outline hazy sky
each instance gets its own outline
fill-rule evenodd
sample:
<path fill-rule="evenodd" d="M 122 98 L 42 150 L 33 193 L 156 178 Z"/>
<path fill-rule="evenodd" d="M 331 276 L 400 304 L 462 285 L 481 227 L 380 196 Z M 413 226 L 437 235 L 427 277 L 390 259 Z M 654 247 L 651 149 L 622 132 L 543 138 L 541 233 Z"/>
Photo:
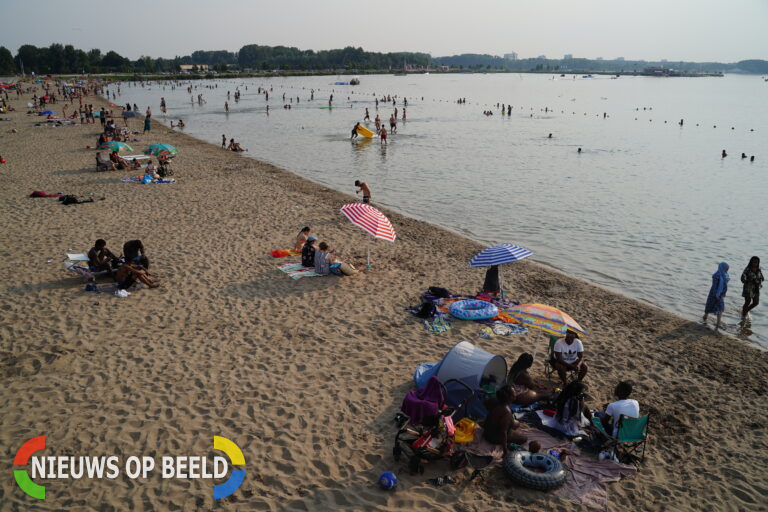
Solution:
<path fill-rule="evenodd" d="M 83 49 L 114 50 L 131 60 L 143 55 L 166 57 L 189 54 L 196 49 L 237 51 L 244 44 L 282 45 L 314 50 L 358 46 L 371 51 L 423 51 L 439 56 L 463 53 L 488 53 L 498 55 L 514 51 L 522 58 L 543 55 L 557 59 L 570 52 L 573 56 L 655 60 L 659 59 L 731 62 L 751 58 L 768 59 L 768 0 L 387 0 L 383 1 L 323 0 L 135 0 L 104 2 L 89 0 L 0 0 L 0 44 L 9 48 L 14 55 L 21 44 L 46 46 L 56 41 Z"/>

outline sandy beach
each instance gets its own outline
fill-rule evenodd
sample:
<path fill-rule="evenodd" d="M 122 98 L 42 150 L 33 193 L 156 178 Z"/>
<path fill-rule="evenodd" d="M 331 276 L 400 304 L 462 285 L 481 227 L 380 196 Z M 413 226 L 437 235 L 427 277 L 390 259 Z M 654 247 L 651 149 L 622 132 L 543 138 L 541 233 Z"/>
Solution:
<path fill-rule="evenodd" d="M 429 286 L 442 286 L 458 293 L 474 293 L 481 286 L 484 272 L 466 263 L 483 246 L 446 230 L 384 209 L 398 233 L 397 242 L 372 241 L 373 271 L 349 278 L 326 277 L 291 280 L 268 251 L 289 248 L 298 230 L 305 225 L 361 269 L 369 236 L 339 213 L 340 206 L 355 199 L 351 182 L 348 194 L 329 189 L 280 169 L 192 138 L 157 124 L 132 147 L 137 150 L 157 141 L 173 144 L 181 151 L 174 163 L 176 184 L 152 185 L 119 182 L 132 172 L 94 172 L 94 149 L 101 124 L 35 128 L 36 118 L 25 113 L 29 97 L 12 97 L 12 121 L 0 123 L 0 210 L 3 267 L 0 271 L 0 356 L 4 392 L 0 401 L 0 442 L 4 459 L 0 503 L 1 510 L 457 510 L 590 510 L 565 499 L 513 485 L 500 467 L 470 484 L 467 471 L 459 473 L 457 484 L 436 488 L 425 481 L 448 470 L 446 465 L 429 464 L 425 475 L 412 477 L 392 456 L 393 420 L 419 361 L 437 361 L 462 338 L 513 362 L 521 352 L 539 352 L 532 373 L 542 379 L 547 336 L 533 330 L 522 336 L 481 339 L 479 324 L 456 321 L 448 334 L 431 335 L 406 311 Z M 728 336 L 525 260 L 503 269 L 510 299 L 550 304 L 570 313 L 590 332 L 584 342 L 590 371 L 586 379 L 594 408 L 610 400 L 616 381 L 632 378 L 642 411 L 652 413 L 649 446 L 640 472 L 608 487 L 609 510 L 768 510 L 768 419 L 768 354 Z M 46 480 L 47 499 L 32 500 L 17 487 L 12 472 L 14 454 L 23 441 L 45 434 L 47 455 L 210 453 L 214 434 L 238 443 L 246 458 L 246 478 L 237 493 L 214 502 L 210 480 L 145 480 Z M 61 261 L 67 252 L 86 252 L 98 237 L 117 253 L 125 240 L 142 239 L 162 287 L 137 291 L 127 298 L 84 291 L 84 283 L 64 271 Z M 95 197 L 94 203 L 65 206 L 55 199 L 28 197 L 33 190 Z M 394 493 L 378 489 L 375 478 L 384 471 L 395 471 L 400 481 Z M 141 130 L 141 118 L 131 120 L 133 130 Z M 766 314 L 763 304 L 752 314 Z"/>

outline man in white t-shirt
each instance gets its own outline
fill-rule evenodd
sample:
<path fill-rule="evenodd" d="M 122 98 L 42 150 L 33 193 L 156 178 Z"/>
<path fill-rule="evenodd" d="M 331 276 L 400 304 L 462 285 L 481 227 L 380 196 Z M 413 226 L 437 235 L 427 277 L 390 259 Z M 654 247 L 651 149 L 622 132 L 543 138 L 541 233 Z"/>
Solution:
<path fill-rule="evenodd" d="M 632 381 L 620 381 L 616 387 L 614 393 L 618 400 L 607 405 L 601 420 L 606 432 L 612 432 L 613 437 L 617 437 L 619 421 L 622 415 L 636 418 L 640 416 L 639 407 L 639 403 L 633 399 L 629 399 L 633 389 Z"/>
<path fill-rule="evenodd" d="M 551 363 L 557 372 L 564 388 L 567 383 L 567 371 L 578 371 L 578 380 L 581 381 L 587 373 L 588 367 L 584 361 L 584 352 L 583 345 L 576 332 L 568 330 L 565 337 L 556 342 L 553 349 L 554 353 L 554 357 Z"/>

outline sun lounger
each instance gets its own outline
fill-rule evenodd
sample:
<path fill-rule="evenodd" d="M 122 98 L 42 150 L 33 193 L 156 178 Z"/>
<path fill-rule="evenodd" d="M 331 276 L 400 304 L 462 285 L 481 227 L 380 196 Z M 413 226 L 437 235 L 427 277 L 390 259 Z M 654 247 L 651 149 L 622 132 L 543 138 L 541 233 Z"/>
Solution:
<path fill-rule="evenodd" d="M 97 277 L 111 273 L 108 271 L 103 271 L 95 272 L 91 271 L 88 265 L 89 259 L 87 253 L 68 253 L 63 263 L 66 270 L 77 276 L 82 278 L 84 282 L 89 282 L 94 281 Z"/>
<path fill-rule="evenodd" d="M 150 157 L 146 155 L 139 154 L 137 155 L 128 155 L 122 156 L 123 159 L 130 162 L 130 161 L 134 161 L 149 160 Z"/>

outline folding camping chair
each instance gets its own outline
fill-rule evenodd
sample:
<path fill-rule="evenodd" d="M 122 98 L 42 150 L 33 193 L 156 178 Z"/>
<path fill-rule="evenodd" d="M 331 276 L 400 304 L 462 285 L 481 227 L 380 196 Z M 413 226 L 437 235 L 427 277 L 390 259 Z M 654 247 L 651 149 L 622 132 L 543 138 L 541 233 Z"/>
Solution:
<path fill-rule="evenodd" d="M 620 462 L 628 460 L 637 466 L 636 461 L 642 463 L 644 459 L 644 455 L 648 432 L 650 414 L 637 418 L 621 415 L 619 419 L 617 438 L 610 435 L 604 428 L 601 419 L 595 416 L 592 419 L 592 426 L 603 436 L 607 439 L 604 448 L 613 448 Z M 641 455 L 636 455 L 639 450 Z"/>
<path fill-rule="evenodd" d="M 558 336 L 549 336 L 549 344 L 546 357 L 544 361 L 545 371 L 545 376 L 551 380 L 556 373 L 553 363 L 555 359 L 554 344 L 562 337 Z M 566 378 L 568 384 L 578 378 L 578 372 L 574 370 L 568 370 L 566 373 Z"/>

